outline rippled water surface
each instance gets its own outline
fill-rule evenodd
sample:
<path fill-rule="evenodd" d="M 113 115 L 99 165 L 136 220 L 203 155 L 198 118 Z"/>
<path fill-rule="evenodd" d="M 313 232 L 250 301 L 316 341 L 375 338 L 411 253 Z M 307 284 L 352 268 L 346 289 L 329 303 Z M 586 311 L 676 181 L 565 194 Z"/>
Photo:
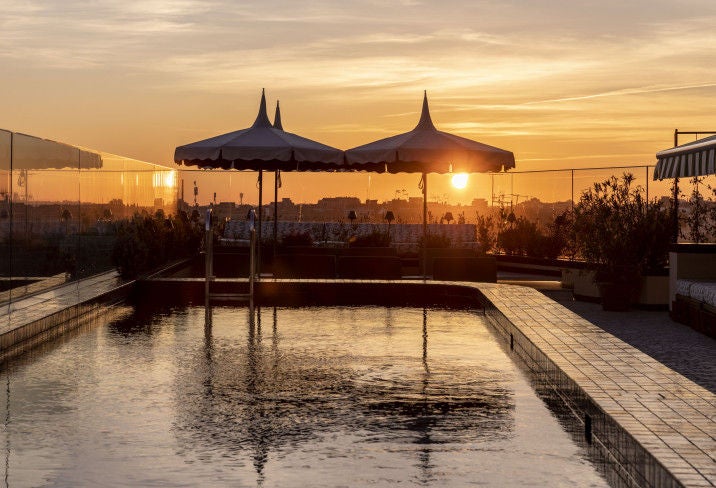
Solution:
<path fill-rule="evenodd" d="M 500 347 L 480 315 L 468 311 L 366 307 L 346 308 L 261 309 L 252 319 L 245 308 L 214 308 L 207 327 L 203 307 L 157 312 L 126 310 L 114 322 L 93 326 L 2 367 L 0 400 L 1 436 L 4 463 L 2 486 L 263 486 L 270 487 L 315 486 L 607 486 L 605 482 L 530 387 L 529 382 Z"/>

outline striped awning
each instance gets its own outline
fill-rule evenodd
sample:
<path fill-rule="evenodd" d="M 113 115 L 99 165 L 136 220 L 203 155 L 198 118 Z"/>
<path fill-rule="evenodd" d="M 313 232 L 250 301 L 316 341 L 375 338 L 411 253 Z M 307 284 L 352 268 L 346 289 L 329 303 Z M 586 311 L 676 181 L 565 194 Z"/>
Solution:
<path fill-rule="evenodd" d="M 654 172 L 654 180 L 661 180 L 667 178 L 676 178 L 700 176 L 716 174 L 716 135 L 714 135 L 666 150 L 656 153 L 657 161 Z"/>

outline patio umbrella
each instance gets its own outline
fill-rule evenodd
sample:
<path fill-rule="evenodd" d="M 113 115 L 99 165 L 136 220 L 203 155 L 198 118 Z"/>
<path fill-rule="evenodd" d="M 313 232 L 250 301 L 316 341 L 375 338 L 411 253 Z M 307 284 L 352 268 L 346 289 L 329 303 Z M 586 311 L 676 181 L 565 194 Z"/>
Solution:
<path fill-rule="evenodd" d="M 259 111 L 254 124 L 250 127 L 178 147 L 176 148 L 174 159 L 176 163 L 210 169 L 216 168 L 258 171 L 259 197 L 259 209 L 262 207 L 263 171 L 324 171 L 338 169 L 343 163 L 343 151 L 282 130 L 280 120 L 280 113 L 277 127 L 272 125 L 267 115 L 265 93 L 262 89 Z M 260 243 L 262 214 L 259 210 L 258 237 Z"/>
<path fill-rule="evenodd" d="M 676 178 L 702 176 L 716 174 L 716 135 L 704 138 L 669 149 L 661 151 L 656 154 L 657 159 L 657 163 L 654 170 L 654 180 L 662 180 L 666 178 Z"/>
<path fill-rule="evenodd" d="M 486 172 L 512 168 L 516 165 L 512 152 L 437 130 L 431 120 L 426 92 L 425 91 L 420 120 L 415 128 L 411 131 L 346 150 L 346 164 L 348 169 L 395 173 L 405 172 L 422 173 L 420 186 L 423 191 L 423 206 L 424 260 L 426 259 L 427 229 L 427 174 L 432 172 L 437 173 L 464 172 Z"/>
<path fill-rule="evenodd" d="M 679 193 L 678 184 L 679 178 L 703 176 L 716 174 L 716 135 L 704 138 L 685 144 L 677 145 L 678 129 L 675 133 L 675 147 L 661 151 L 656 154 L 657 163 L 654 169 L 653 180 L 661 180 L 668 178 L 673 178 L 673 218 L 672 241 L 677 243 L 679 232 L 678 212 L 679 202 Z"/>

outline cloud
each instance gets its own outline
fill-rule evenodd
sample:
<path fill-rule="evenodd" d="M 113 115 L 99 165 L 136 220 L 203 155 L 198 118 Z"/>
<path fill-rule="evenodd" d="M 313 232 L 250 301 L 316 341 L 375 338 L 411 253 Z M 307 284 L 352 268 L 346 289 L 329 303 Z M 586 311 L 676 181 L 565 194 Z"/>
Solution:
<path fill-rule="evenodd" d="M 510 142 L 542 141 L 524 149 L 530 153 L 563 157 L 555 148 L 574 142 L 567 150 L 582 154 L 594 149 L 582 143 L 599 138 L 622 141 L 622 136 L 647 139 L 662 126 L 682 123 L 707 125 L 716 77 L 712 74 L 716 58 L 716 3 L 711 0 L 637 0 L 631 1 L 551 0 L 539 3 L 520 0 L 454 0 L 450 2 L 357 0 L 316 0 L 297 2 L 286 0 L 112 0 L 80 1 L 4 0 L 0 22 L 0 62 L 5 70 L 6 98 L 19 95 L 29 99 L 61 89 L 68 104 L 101 105 L 134 121 L 138 109 L 152 111 L 152 123 L 161 124 L 166 119 L 153 104 L 160 100 L 165 111 L 217 110 L 233 99 L 232 115 L 249 106 L 249 124 L 260 88 L 295 104 L 292 124 L 299 131 L 334 134 L 334 146 L 362 131 L 378 136 L 410 130 L 418 120 L 422 91 L 427 88 L 434 120 L 438 128 L 481 140 L 485 136 Z M 235 120 L 216 121 L 222 127 L 236 127 Z M 631 154 L 628 149 L 614 148 L 614 154 Z M 138 98 L 132 106 L 126 92 Z"/>
<path fill-rule="evenodd" d="M 551 99 L 528 102 L 527 105 L 585 100 L 594 98 L 609 97 L 665 92 L 687 90 L 716 87 L 716 82 L 707 82 L 687 85 L 667 86 L 648 86 L 642 87 L 626 88 L 615 90 L 578 96 L 565 97 L 556 99 Z"/>

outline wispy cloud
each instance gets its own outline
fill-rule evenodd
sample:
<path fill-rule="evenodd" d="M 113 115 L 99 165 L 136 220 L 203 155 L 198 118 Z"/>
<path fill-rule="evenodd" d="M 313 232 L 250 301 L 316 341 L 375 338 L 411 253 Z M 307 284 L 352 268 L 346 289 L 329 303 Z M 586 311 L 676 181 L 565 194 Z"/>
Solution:
<path fill-rule="evenodd" d="M 578 96 L 565 97 L 553 99 L 542 100 L 527 102 L 527 105 L 562 102 L 574 101 L 605 97 L 611 97 L 642 94 L 666 92 L 674 91 L 689 90 L 716 87 L 716 82 L 708 82 L 706 83 L 691 84 L 678 86 L 651 86 L 627 88 Z"/>

